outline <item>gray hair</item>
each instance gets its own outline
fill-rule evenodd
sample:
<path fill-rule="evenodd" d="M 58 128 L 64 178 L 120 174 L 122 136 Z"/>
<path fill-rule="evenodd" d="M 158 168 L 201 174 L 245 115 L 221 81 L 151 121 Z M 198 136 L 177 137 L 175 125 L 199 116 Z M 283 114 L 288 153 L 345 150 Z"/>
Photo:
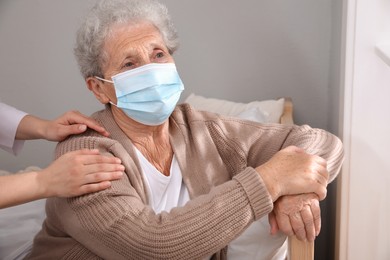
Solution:
<path fill-rule="evenodd" d="M 178 48 L 178 36 L 175 28 L 168 13 L 167 7 L 155 0 L 100 0 L 92 9 L 79 29 L 77 35 L 76 45 L 74 49 L 75 56 L 79 65 L 80 71 L 85 79 L 92 76 L 103 76 L 101 65 L 104 63 L 106 56 L 102 49 L 105 39 L 111 32 L 112 26 L 116 24 L 121 24 L 131 22 L 137 23 L 143 21 L 151 22 L 160 32 L 167 48 L 171 54 Z"/>

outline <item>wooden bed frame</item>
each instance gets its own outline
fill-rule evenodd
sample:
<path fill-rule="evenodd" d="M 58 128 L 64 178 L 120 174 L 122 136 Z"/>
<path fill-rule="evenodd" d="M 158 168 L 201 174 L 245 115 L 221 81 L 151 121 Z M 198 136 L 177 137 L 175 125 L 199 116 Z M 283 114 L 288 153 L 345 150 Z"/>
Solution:
<path fill-rule="evenodd" d="M 291 125 L 294 124 L 293 117 L 293 106 L 292 99 L 288 97 L 285 97 L 284 100 L 284 105 L 282 114 L 280 118 L 280 123 L 283 124 Z"/>
<path fill-rule="evenodd" d="M 290 236 L 288 239 L 288 253 L 287 260 L 314 260 L 314 242 L 300 241 L 294 236 Z M 283 112 L 280 119 L 280 124 L 286 124 L 290 125 L 294 124 L 293 117 L 293 104 L 291 98 L 287 97 L 284 102 L 284 107 Z"/>

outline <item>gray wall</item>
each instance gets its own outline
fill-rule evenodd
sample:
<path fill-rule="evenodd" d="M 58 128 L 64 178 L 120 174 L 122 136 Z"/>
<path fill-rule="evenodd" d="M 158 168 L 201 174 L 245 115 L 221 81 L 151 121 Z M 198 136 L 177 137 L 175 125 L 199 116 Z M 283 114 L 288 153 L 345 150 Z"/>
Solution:
<path fill-rule="evenodd" d="M 192 92 L 207 96 L 243 102 L 286 96 L 293 97 L 296 123 L 301 124 L 305 123 L 335 132 L 338 128 L 339 94 L 339 62 L 341 15 L 341 1 L 333 0 L 300 0 L 292 1 L 270 0 L 250 0 L 242 1 L 230 0 L 208 1 L 204 0 L 188 1 L 164 0 L 170 10 L 181 39 L 181 46 L 175 57 L 178 68 L 186 88 L 183 98 Z M 102 107 L 88 91 L 79 73 L 72 51 L 75 38 L 75 32 L 83 15 L 94 1 L 61 0 L 0 0 L 0 97 L 2 101 L 33 114 L 46 118 L 52 119 L 70 109 L 76 109 L 86 114 L 90 114 Z M 30 165 L 46 166 L 52 159 L 52 151 L 55 144 L 43 141 L 31 141 L 26 143 L 25 148 L 20 156 L 15 157 L 0 150 L 0 165 L 2 169 L 16 171 Z"/>
<path fill-rule="evenodd" d="M 32 1 L 22 0 L 0 0 L 0 100 L 25 111 L 48 119 L 52 119 L 69 110 L 76 109 L 88 114 L 98 110 L 101 106 L 89 92 L 84 83 L 73 56 L 73 47 L 75 39 L 75 32 L 83 15 L 91 1 L 84 1 L 36 0 Z M 15 157 L 0 150 L 0 164 L 2 169 L 16 171 L 31 165 L 45 166 L 53 159 L 52 154 L 55 144 L 43 141 L 30 141 L 25 144 L 25 148 L 19 156 Z"/>
<path fill-rule="evenodd" d="M 338 74 L 339 24 L 334 24 L 341 8 L 337 1 L 312 1 L 308 0 L 288 1 L 275 0 L 263 1 L 248 0 L 244 1 L 223 0 L 217 1 L 182 1 L 164 0 L 170 10 L 179 32 L 181 46 L 175 57 L 182 78 L 186 87 L 183 98 L 192 92 L 208 96 L 244 102 L 286 96 L 292 97 L 295 105 L 295 117 L 298 124 L 304 123 L 334 131 L 337 127 L 338 119 Z M 0 100 L 33 114 L 52 119 L 70 109 L 76 109 L 89 114 L 101 107 L 85 86 L 79 72 L 72 53 L 76 30 L 83 15 L 94 1 L 26 0 L 1 0 L 0 5 Z M 2 169 L 17 170 L 31 164 L 45 167 L 51 160 L 51 150 L 55 145 L 42 141 L 33 141 L 26 144 L 25 150 L 17 159 L 0 151 Z"/>

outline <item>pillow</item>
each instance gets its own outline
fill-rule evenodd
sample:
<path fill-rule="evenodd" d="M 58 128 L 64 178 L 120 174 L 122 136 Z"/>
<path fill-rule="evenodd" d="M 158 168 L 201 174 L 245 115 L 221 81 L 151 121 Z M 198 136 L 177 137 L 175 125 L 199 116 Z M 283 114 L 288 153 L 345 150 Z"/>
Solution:
<path fill-rule="evenodd" d="M 40 229 L 45 218 L 45 205 L 46 199 L 42 199 L 4 209 L 0 209 L 0 259 L 9 260 L 23 259 L 30 252 L 32 247 L 33 239 Z M 38 167 L 29 167 L 22 171 L 38 170 Z M 9 172 L 4 171 L 0 171 L 3 176 Z"/>
<path fill-rule="evenodd" d="M 255 101 L 247 103 L 241 103 L 224 100 L 222 99 L 208 98 L 192 93 L 185 99 L 184 103 L 188 103 L 198 110 L 208 111 L 228 116 L 239 117 L 245 119 L 266 123 L 280 123 L 280 118 L 283 112 L 284 104 L 284 98 L 273 100 Z"/>
<path fill-rule="evenodd" d="M 232 116 L 237 117 L 241 119 L 249 120 L 261 123 L 267 123 L 269 120 L 269 113 L 262 111 L 258 108 L 256 107 L 252 107 L 254 108 L 250 108 L 236 115 L 232 115 Z"/>

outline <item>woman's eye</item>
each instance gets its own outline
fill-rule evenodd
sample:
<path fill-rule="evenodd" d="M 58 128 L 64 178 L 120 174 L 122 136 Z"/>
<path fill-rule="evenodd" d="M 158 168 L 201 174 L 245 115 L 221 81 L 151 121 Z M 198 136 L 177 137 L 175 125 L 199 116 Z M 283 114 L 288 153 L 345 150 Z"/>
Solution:
<path fill-rule="evenodd" d="M 134 64 L 132 62 L 129 62 L 125 63 L 123 67 L 125 68 L 128 67 L 132 67 Z"/>
<path fill-rule="evenodd" d="M 159 52 L 156 54 L 156 58 L 163 58 L 165 56 L 163 52 Z"/>

